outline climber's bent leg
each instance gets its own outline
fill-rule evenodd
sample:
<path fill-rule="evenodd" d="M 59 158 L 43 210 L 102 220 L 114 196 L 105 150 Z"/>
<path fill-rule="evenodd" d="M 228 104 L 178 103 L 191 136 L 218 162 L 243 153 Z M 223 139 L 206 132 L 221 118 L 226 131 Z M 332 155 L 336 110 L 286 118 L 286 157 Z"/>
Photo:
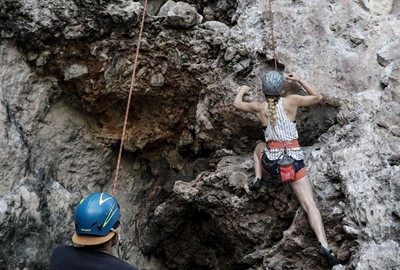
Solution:
<path fill-rule="evenodd" d="M 258 144 L 257 145 L 253 153 L 254 166 L 255 174 L 255 178 L 249 182 L 249 189 L 252 190 L 256 190 L 260 189 L 261 185 L 262 174 L 262 170 L 261 157 L 264 150 L 266 146 L 266 142 L 262 142 Z"/>
<path fill-rule="evenodd" d="M 262 168 L 261 159 L 263 152 L 267 146 L 265 142 L 261 142 L 259 143 L 258 143 L 253 153 L 254 165 L 255 174 L 255 178 L 260 179 L 262 178 Z"/>

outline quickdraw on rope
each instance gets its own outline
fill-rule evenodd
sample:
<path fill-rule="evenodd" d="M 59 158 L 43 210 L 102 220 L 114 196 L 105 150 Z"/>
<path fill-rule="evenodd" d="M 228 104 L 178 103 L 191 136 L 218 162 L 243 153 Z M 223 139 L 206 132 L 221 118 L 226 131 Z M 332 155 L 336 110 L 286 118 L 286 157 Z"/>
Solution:
<path fill-rule="evenodd" d="M 128 119 L 130 104 L 135 81 L 135 77 L 139 53 L 143 30 L 145 17 L 147 6 L 147 0 L 145 0 L 144 5 L 142 19 L 140 27 L 139 37 L 138 38 L 135 58 L 131 81 L 129 94 L 126 109 L 123 127 L 120 146 L 119 151 L 117 162 L 117 164 L 114 181 L 112 195 L 114 196 L 116 192 L 117 182 L 119 170 L 124 143 L 126 128 L 127 123 Z"/>
<path fill-rule="evenodd" d="M 269 7 L 270 21 L 271 29 L 272 39 L 273 47 L 274 57 L 275 71 L 279 70 L 278 69 L 277 62 L 276 52 L 276 48 L 274 32 L 274 22 L 273 18 L 272 7 L 271 0 L 269 0 Z"/>

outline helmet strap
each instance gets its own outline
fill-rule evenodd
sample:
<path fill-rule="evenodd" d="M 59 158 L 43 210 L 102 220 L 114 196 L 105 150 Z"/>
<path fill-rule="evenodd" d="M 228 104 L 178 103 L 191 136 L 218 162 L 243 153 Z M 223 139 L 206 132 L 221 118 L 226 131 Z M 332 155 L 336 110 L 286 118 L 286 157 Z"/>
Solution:
<path fill-rule="evenodd" d="M 121 258 L 121 253 L 122 239 L 121 240 L 119 233 L 118 235 L 118 242 L 117 253 L 117 257 L 120 258 Z"/>
<path fill-rule="evenodd" d="M 116 229 L 113 228 L 110 230 L 115 232 L 115 235 L 112 240 L 112 246 L 118 245 L 117 246 L 117 257 L 120 258 L 121 256 L 121 250 L 122 240 L 120 234 Z"/>

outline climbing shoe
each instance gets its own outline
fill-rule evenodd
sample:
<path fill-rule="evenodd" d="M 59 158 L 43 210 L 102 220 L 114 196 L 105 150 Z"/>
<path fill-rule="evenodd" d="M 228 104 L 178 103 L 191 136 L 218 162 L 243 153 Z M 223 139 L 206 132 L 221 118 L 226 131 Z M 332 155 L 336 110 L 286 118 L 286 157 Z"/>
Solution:
<path fill-rule="evenodd" d="M 341 261 L 333 254 L 332 250 L 325 247 L 320 243 L 319 244 L 318 251 L 320 255 L 321 255 L 327 259 L 329 265 L 332 267 L 335 265 L 341 264 Z"/>
<path fill-rule="evenodd" d="M 249 189 L 252 190 L 257 190 L 261 188 L 261 179 L 257 178 L 254 179 L 254 180 L 249 183 Z"/>

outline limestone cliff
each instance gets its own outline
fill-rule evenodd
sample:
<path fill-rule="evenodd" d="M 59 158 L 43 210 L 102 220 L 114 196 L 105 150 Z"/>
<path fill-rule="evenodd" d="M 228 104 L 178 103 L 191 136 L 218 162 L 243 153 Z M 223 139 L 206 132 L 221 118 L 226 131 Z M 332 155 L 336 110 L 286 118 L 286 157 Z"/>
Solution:
<path fill-rule="evenodd" d="M 260 91 L 260 74 L 275 67 L 268 0 L 186 0 L 182 2 L 151 0 L 148 4 L 116 195 L 122 209 L 122 258 L 143 269 L 328 269 L 316 250 L 317 241 L 302 210 L 289 186 L 266 179 L 261 191 L 249 192 L 246 182 L 253 177 L 252 149 L 262 137 L 257 119 L 233 109 L 232 103 L 240 85 L 247 84 L 252 88 L 248 100 L 262 99 Z M 1 0 L 0 5 L 0 226 L 0 269 L 48 269 L 51 251 L 59 244 L 69 243 L 73 228 L 74 207 L 81 197 L 95 191 L 111 192 L 144 4 L 140 1 L 116 0 L 111 1 L 43 0 L 39 1 Z M 400 153 L 400 19 L 400 4 L 395 0 L 273 0 L 272 4 L 278 68 L 285 72 L 294 71 L 315 86 L 323 96 L 322 104 L 299 111 L 298 128 L 306 156 L 307 168 L 330 244 L 344 263 L 335 269 L 398 269 L 400 265 Z M 295 84 L 287 84 L 284 91 L 299 93 L 300 89 Z"/>

